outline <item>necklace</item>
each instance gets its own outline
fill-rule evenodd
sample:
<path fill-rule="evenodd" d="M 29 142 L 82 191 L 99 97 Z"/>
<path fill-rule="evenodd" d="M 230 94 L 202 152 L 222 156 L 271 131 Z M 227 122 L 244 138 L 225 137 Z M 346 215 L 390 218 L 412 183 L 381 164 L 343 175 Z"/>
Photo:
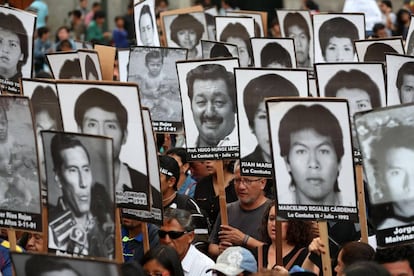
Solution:
<path fill-rule="evenodd" d="M 173 198 L 174 198 L 177 192 L 174 192 L 172 195 L 167 198 L 163 199 L 162 201 L 164 202 L 168 201 Z"/>

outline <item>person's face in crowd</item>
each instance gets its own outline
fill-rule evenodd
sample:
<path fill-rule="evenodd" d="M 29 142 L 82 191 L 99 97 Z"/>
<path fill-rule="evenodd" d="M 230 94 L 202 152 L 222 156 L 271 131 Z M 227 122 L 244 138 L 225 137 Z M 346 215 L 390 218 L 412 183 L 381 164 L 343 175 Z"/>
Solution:
<path fill-rule="evenodd" d="M 174 154 L 170 154 L 169 156 L 175 159 L 177 162 L 179 166 L 181 175 L 185 175 L 185 174 L 189 168 L 189 164 L 188 163 L 184 164 L 183 164 L 181 159 L 178 155 Z"/>
<path fill-rule="evenodd" d="M 151 16 L 147 13 L 144 13 L 140 18 L 139 24 L 140 28 L 140 37 L 142 42 L 144 46 L 153 46 L 154 28 L 153 28 Z"/>
<path fill-rule="evenodd" d="M 197 34 L 194 29 L 182 29 L 177 32 L 177 37 L 179 46 L 191 50 L 195 48 L 198 43 L 197 38 Z"/>
<path fill-rule="evenodd" d="M 332 203 L 335 197 L 334 186 L 338 176 L 339 171 L 341 167 L 337 157 L 331 137 L 323 136 L 312 129 L 305 129 L 292 133 L 290 139 L 290 150 L 286 162 L 288 170 L 291 174 L 296 186 L 296 194 L 300 204 L 318 204 L 326 202 Z"/>
<path fill-rule="evenodd" d="M 115 113 L 106 111 L 98 107 L 93 107 L 85 112 L 81 128 L 81 132 L 87 134 L 107 136 L 113 139 L 113 154 L 115 159 L 119 158 L 120 151 L 123 144 L 125 143 L 127 134 L 126 135 L 126 131 L 122 131 L 120 123 Z"/>
<path fill-rule="evenodd" d="M 87 154 L 83 148 L 79 146 L 74 146 L 76 147 L 65 149 L 60 153 L 63 162 L 60 168 L 56 168 L 57 172 L 58 172 L 57 177 L 62 188 L 64 202 L 72 209 L 76 216 L 81 216 L 89 212 L 90 208 L 91 198 L 92 174 L 89 160 Z"/>
<path fill-rule="evenodd" d="M 237 45 L 238 49 L 238 54 L 240 65 L 241 67 L 245 67 L 249 66 L 250 62 L 250 57 L 248 49 L 248 45 L 244 42 L 244 40 L 238 37 L 229 37 L 226 42 L 228 43 Z"/>
<path fill-rule="evenodd" d="M 136 228 L 141 227 L 141 221 L 132 219 L 126 218 L 123 217 L 121 223 L 122 221 L 122 226 L 129 230 L 138 229 Z"/>
<path fill-rule="evenodd" d="M 123 29 L 124 27 L 124 19 L 122 18 L 118 18 L 116 21 L 116 27 L 120 29 Z"/>
<path fill-rule="evenodd" d="M 54 276 L 58 275 L 63 276 L 78 276 L 73 270 L 69 269 L 64 269 L 62 270 L 57 270 L 45 272 L 41 273 L 41 276 Z"/>
<path fill-rule="evenodd" d="M 209 172 L 207 168 L 206 163 L 205 161 L 194 161 L 190 162 L 190 170 L 191 174 L 194 179 L 199 180 L 204 177 L 209 175 Z"/>
<path fill-rule="evenodd" d="M 371 102 L 370 97 L 367 92 L 361 89 L 355 88 L 350 89 L 346 88 L 340 88 L 337 93 L 336 96 L 340 98 L 344 98 L 348 100 L 350 111 L 351 121 L 353 121 L 354 114 L 358 112 L 370 110 L 372 109 L 372 105 Z"/>
<path fill-rule="evenodd" d="M 389 37 L 389 33 L 388 35 L 387 30 L 386 28 L 381 28 L 383 29 L 379 29 L 376 33 L 376 36 L 379 38 L 385 38 Z"/>
<path fill-rule="evenodd" d="M 146 275 L 156 275 L 169 276 L 171 275 L 169 271 L 161 264 L 155 259 L 152 259 L 148 261 L 143 265 L 144 272 L 145 270 Z"/>
<path fill-rule="evenodd" d="M 185 233 L 180 237 L 176 239 L 172 239 L 169 235 L 166 235 L 164 239 L 160 237 L 160 243 L 163 244 L 170 246 L 175 249 L 179 256 L 181 261 L 184 258 L 194 237 L 194 233 L 192 232 L 188 232 L 190 233 Z M 171 221 L 167 221 L 165 220 L 163 225 L 160 229 L 164 231 L 169 231 L 186 232 L 185 230 L 179 223 L 176 219 L 172 219 Z"/>
<path fill-rule="evenodd" d="M 150 60 L 149 58 L 147 65 L 148 71 L 150 76 L 155 77 L 159 76 L 161 72 L 163 64 L 163 63 L 161 58 L 151 58 Z"/>
<path fill-rule="evenodd" d="M 384 157 L 384 167 L 382 168 L 384 175 L 384 179 L 390 196 L 390 200 L 393 201 L 395 212 L 403 216 L 410 216 L 414 215 L 414 203 L 412 203 L 414 198 L 414 172 L 412 169 L 412 162 L 414 162 L 414 150 L 401 147 L 398 148 L 392 147 L 387 150 L 387 153 Z"/>
<path fill-rule="evenodd" d="M 263 154 L 262 154 L 266 161 L 271 161 L 270 154 L 270 146 L 268 130 L 267 121 L 267 115 L 266 111 L 265 104 L 264 102 L 261 102 L 258 107 L 255 114 L 254 121 L 254 127 L 253 131 L 256 137 Z"/>
<path fill-rule="evenodd" d="M 325 50 L 325 57 L 324 57 L 326 62 L 350 62 L 354 60 L 354 51 L 353 44 L 351 40 L 351 39 L 344 37 L 333 37 L 331 38 L 330 38 Z"/>
<path fill-rule="evenodd" d="M 27 242 L 26 247 L 26 251 L 31 252 L 43 252 L 43 238 L 41 234 L 29 233 L 28 241 Z"/>
<path fill-rule="evenodd" d="M 19 39 L 17 35 L 13 32 L 0 28 L 0 75 L 7 78 L 13 77 L 17 72 L 17 66 L 18 62 L 23 60 L 24 56 L 22 52 Z"/>
<path fill-rule="evenodd" d="M 235 116 L 233 103 L 229 95 L 229 90 L 226 83 L 223 79 L 214 80 L 210 79 L 200 80 L 202 79 L 196 79 L 193 84 L 193 96 L 191 104 L 194 120 L 199 132 L 200 143 L 210 145 L 213 141 L 215 146 L 218 142 L 231 133 L 235 126 L 234 117 Z"/>
<path fill-rule="evenodd" d="M 161 173 L 160 174 L 160 185 L 162 194 L 167 194 L 167 192 L 172 190 L 175 188 L 173 188 L 175 181 L 175 177 L 170 177 L 168 178 L 165 174 Z"/>
<path fill-rule="evenodd" d="M 414 274 L 413 270 L 411 269 L 410 264 L 408 260 L 402 260 L 404 261 L 399 261 L 387 263 L 383 263 L 382 266 L 389 272 L 391 276 L 413 276 Z"/>
<path fill-rule="evenodd" d="M 276 241 L 276 215 L 275 208 L 274 206 L 270 209 L 269 213 L 267 226 L 267 230 L 268 234 L 272 241 Z"/>
<path fill-rule="evenodd" d="M 40 168 L 40 174 L 42 183 L 46 184 L 45 157 L 44 159 L 43 145 L 40 131 L 51 130 L 57 130 L 57 124 L 55 120 L 50 115 L 47 111 L 43 110 L 41 110 L 35 114 L 36 131 L 37 137 L 38 154 L 40 163 L 41 163 Z"/>
<path fill-rule="evenodd" d="M 8 135 L 8 122 L 7 117 L 4 110 L 0 110 L 0 141 L 2 142 L 7 141 Z"/>
<path fill-rule="evenodd" d="M 239 200 L 242 206 L 246 207 L 253 206 L 262 195 L 266 184 L 266 179 L 264 178 L 248 176 L 241 176 L 240 171 L 240 167 L 235 170 L 234 184 L 236 193 Z"/>
<path fill-rule="evenodd" d="M 414 102 L 414 75 L 407 75 L 407 74 L 403 76 L 403 80 L 400 90 L 401 103 L 409 103 Z"/>
<path fill-rule="evenodd" d="M 65 29 L 67 28 L 63 28 L 59 30 L 57 35 L 60 41 L 65 40 L 66 40 L 70 39 L 69 34 L 69 32 Z"/>
<path fill-rule="evenodd" d="M 214 160 L 206 160 L 205 162 L 204 160 L 206 167 L 207 171 L 209 175 L 214 174 L 216 174 L 216 166 L 218 161 Z"/>
<path fill-rule="evenodd" d="M 343 252 L 344 251 L 340 250 L 337 257 L 337 264 L 334 269 L 334 272 L 335 270 L 337 276 L 344 276 L 343 271 L 345 267 L 345 266 L 342 260 L 342 254 Z"/>
<path fill-rule="evenodd" d="M 297 61 L 299 65 L 304 64 L 306 63 L 309 58 L 309 48 L 310 46 L 309 39 L 307 36 L 305 31 L 297 26 L 298 25 L 294 25 L 289 28 L 288 29 L 288 37 L 294 39 L 296 56 Z"/>

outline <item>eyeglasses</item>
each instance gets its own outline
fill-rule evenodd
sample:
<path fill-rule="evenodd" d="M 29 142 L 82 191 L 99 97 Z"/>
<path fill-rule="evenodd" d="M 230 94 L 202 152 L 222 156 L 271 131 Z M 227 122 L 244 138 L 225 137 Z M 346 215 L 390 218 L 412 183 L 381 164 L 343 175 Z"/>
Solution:
<path fill-rule="evenodd" d="M 262 180 L 262 178 L 253 179 L 241 178 L 235 178 L 234 181 L 234 183 L 238 185 L 242 183 L 246 185 L 250 185 L 254 182 Z"/>
<path fill-rule="evenodd" d="M 185 231 L 170 231 L 158 230 L 158 234 L 161 239 L 167 238 L 166 237 L 167 233 L 169 237 L 174 240 L 179 238 L 183 236 L 185 234 L 189 232 Z"/>

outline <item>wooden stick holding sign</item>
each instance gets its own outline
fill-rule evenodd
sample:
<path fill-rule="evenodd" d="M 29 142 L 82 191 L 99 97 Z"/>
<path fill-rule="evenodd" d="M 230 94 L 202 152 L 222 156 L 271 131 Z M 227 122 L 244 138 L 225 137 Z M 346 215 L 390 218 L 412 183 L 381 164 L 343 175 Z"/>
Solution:
<path fill-rule="evenodd" d="M 329 246 L 329 240 L 327 222 L 325 221 L 318 221 L 319 235 L 322 244 L 326 245 L 324 249 L 325 249 L 325 252 L 321 254 L 322 264 L 322 275 L 327 276 L 332 276 L 332 272 L 331 261 Z"/>
<path fill-rule="evenodd" d="M 143 222 L 141 224 L 141 231 L 143 236 L 143 240 L 144 254 L 148 251 L 149 251 L 150 247 L 149 236 L 148 231 L 148 227 L 147 223 Z"/>
<path fill-rule="evenodd" d="M 216 169 L 218 184 L 219 184 L 218 188 L 219 202 L 220 208 L 221 224 L 224 225 L 228 225 L 228 221 L 226 201 L 225 186 L 224 181 L 223 162 L 222 160 L 218 160 L 215 164 L 216 164 Z"/>
<path fill-rule="evenodd" d="M 359 217 L 359 221 L 361 229 L 361 242 L 368 243 L 368 233 L 367 218 L 366 214 L 365 197 L 364 189 L 363 176 L 363 169 L 361 165 L 358 165 L 355 167 L 356 171 L 356 175 L 357 193 L 358 201 Z"/>

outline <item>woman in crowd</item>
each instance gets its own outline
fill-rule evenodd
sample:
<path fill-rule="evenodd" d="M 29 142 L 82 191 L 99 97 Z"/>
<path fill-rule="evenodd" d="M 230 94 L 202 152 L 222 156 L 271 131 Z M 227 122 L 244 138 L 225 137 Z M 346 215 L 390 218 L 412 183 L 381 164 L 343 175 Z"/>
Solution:
<path fill-rule="evenodd" d="M 184 275 L 179 257 L 175 249 L 167 245 L 160 245 L 151 249 L 142 257 L 141 264 L 148 276 L 149 275 L 175 276 L 184 276 Z"/>

